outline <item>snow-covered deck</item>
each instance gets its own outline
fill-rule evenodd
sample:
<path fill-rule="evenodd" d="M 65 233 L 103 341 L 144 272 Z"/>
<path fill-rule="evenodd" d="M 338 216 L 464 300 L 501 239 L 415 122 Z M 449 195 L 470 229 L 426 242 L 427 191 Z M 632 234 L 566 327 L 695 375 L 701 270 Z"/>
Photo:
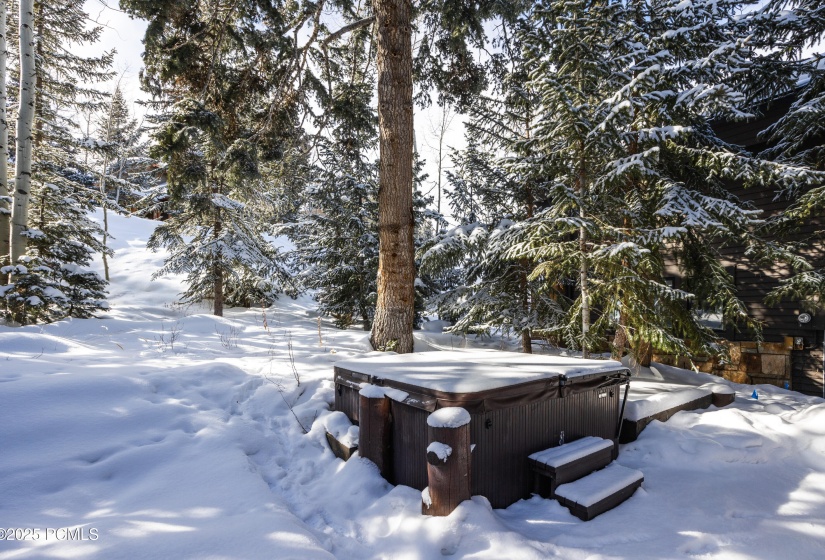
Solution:
<path fill-rule="evenodd" d="M 654 364 L 650 367 L 631 367 L 632 374 L 627 401 L 624 413 L 622 432 L 619 442 L 626 443 L 634 440 L 649 423 L 655 420 L 665 421 L 680 411 L 707 408 L 722 394 L 730 398 L 720 400 L 720 407 L 733 401 L 734 391 L 729 385 L 711 382 L 699 386 L 689 383 L 691 373 L 660 364 Z M 662 372 L 668 372 L 669 376 L 664 376 Z"/>
<path fill-rule="evenodd" d="M 556 356 L 527 354 L 512 352 L 478 350 L 466 351 L 426 352 L 400 355 L 383 353 L 381 355 L 337 362 L 336 367 L 377 378 L 448 393 L 477 393 L 544 379 L 579 377 L 621 371 L 627 369 L 620 362 L 609 360 L 589 360 Z"/>

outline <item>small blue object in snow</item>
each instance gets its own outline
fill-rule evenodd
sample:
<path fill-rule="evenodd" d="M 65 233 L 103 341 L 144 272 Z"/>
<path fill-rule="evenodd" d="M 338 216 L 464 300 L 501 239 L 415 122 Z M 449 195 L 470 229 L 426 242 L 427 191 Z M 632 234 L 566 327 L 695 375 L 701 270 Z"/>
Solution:
<path fill-rule="evenodd" d="M 752 398 L 758 400 L 758 395 L 757 390 L 754 390 L 752 394 Z"/>
<path fill-rule="evenodd" d="M 789 383 L 790 382 L 786 381 L 784 383 L 784 388 L 785 390 L 789 390 Z"/>

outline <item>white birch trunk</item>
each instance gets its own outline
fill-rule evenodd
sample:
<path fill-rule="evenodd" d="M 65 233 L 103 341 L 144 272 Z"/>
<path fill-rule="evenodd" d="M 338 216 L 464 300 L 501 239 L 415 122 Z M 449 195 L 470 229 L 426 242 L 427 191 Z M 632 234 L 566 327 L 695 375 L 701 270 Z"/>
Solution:
<path fill-rule="evenodd" d="M 27 239 L 23 234 L 27 227 L 31 185 L 31 174 L 36 72 L 35 64 L 34 21 L 34 0 L 20 0 L 20 89 L 20 99 L 17 123 L 17 148 L 11 234 L 11 262 L 14 266 L 26 251 Z"/>
<path fill-rule="evenodd" d="M 5 0 L 0 0 L 0 268 L 9 262 L 10 246 L 11 200 L 8 185 L 8 132 L 7 109 L 6 70 L 7 66 L 7 20 L 6 11 L 9 3 Z M 6 276 L 0 273 L 0 285 L 6 284 Z"/>

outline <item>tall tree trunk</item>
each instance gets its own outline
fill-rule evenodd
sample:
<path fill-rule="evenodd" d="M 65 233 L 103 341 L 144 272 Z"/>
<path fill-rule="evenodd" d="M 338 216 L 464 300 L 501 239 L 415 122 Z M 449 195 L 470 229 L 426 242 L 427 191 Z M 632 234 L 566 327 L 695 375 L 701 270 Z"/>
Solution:
<path fill-rule="evenodd" d="M 588 265 L 586 252 L 587 242 L 587 233 L 586 228 L 582 225 L 579 232 L 579 247 L 581 255 L 580 266 L 580 286 L 582 303 L 581 308 L 582 340 L 582 354 L 583 358 L 589 358 L 589 350 L 587 340 L 590 327 L 590 298 L 588 280 Z M 580 217 L 584 220 L 584 209 L 580 207 Z"/>
<path fill-rule="evenodd" d="M 650 367 L 652 359 L 653 353 L 653 348 L 652 344 L 648 342 L 643 340 L 639 340 L 636 352 L 636 359 L 639 365 L 643 367 Z"/>
<path fill-rule="evenodd" d="M 20 30 L 20 67 L 19 106 L 17 124 L 17 155 L 15 164 L 15 187 L 12 220 L 10 260 L 15 265 L 26 250 L 26 238 L 23 234 L 27 226 L 31 184 L 32 150 L 32 130 L 34 117 L 36 69 L 35 64 L 33 27 L 34 23 L 34 0 L 20 0 L 20 12 L 19 16 Z"/>
<path fill-rule="evenodd" d="M 219 252 L 215 257 L 213 274 L 215 279 L 214 282 L 214 303 L 213 314 L 222 318 L 224 305 L 223 288 L 223 277 L 221 261 L 222 258 Z M 220 235 L 222 225 L 220 211 L 218 208 L 214 225 L 214 236 L 216 240 Z"/>
<path fill-rule="evenodd" d="M 531 267 L 531 263 L 526 259 L 522 259 L 520 263 L 520 282 L 522 293 L 522 303 L 523 311 L 526 317 L 530 316 L 533 300 L 530 288 L 528 277 Z M 532 218 L 534 214 L 534 200 L 532 188 L 529 180 L 525 185 L 525 218 L 528 220 Z M 522 353 L 532 353 L 532 333 L 530 327 L 525 327 L 522 331 Z M 525 137 L 529 140 L 531 137 L 531 123 L 532 117 L 528 108 L 528 113 L 525 119 Z"/>
<path fill-rule="evenodd" d="M 102 240 L 103 245 L 104 249 L 101 254 L 102 258 L 102 262 L 104 267 L 104 275 L 106 282 L 110 281 L 109 267 L 107 254 L 108 230 L 108 217 L 107 210 L 104 200 L 103 212 L 104 228 Z"/>
<path fill-rule="evenodd" d="M 582 358 L 589 358 L 588 336 L 590 328 L 590 298 L 588 278 L 589 272 L 587 254 L 587 231 L 584 225 L 579 228 L 580 276 L 581 309 L 582 343 Z M 577 180 L 577 193 L 579 197 L 579 216 L 583 225 L 586 217 L 584 202 L 586 192 L 586 184 L 584 154 L 585 147 L 584 142 L 580 140 L 579 149 L 580 165 Z"/>
<path fill-rule="evenodd" d="M 612 352 L 612 358 L 616 360 L 621 360 L 628 342 L 627 329 L 627 321 L 625 312 L 620 312 L 620 315 L 614 338 Z"/>
<path fill-rule="evenodd" d="M 101 255 L 104 268 L 104 275 L 106 282 L 110 281 L 108 261 L 106 251 L 108 239 L 108 215 L 107 210 L 108 200 L 106 188 L 106 175 L 108 163 L 108 156 L 104 155 L 100 177 L 101 204 L 104 222 L 104 227 L 102 241 L 104 249 Z M 112 141 L 112 128 L 113 114 L 115 101 L 114 100 L 115 96 L 114 93 L 110 103 L 106 126 L 105 140 L 107 143 Z M 117 86 L 119 89 L 119 81 Z"/>
<path fill-rule="evenodd" d="M 101 203 L 103 214 L 104 225 L 102 242 L 104 249 L 101 255 L 104 268 L 104 276 L 106 281 L 109 283 L 110 279 L 108 261 L 106 251 L 108 239 L 108 223 L 107 202 L 107 198 L 105 176 L 106 167 L 108 165 L 106 156 L 104 157 L 103 164 L 103 170 L 101 173 L 100 181 Z"/>
<path fill-rule="evenodd" d="M 7 109 L 6 72 L 7 64 L 7 41 L 6 10 L 9 3 L 5 0 L 0 0 L 0 267 L 7 264 L 10 252 L 11 202 L 8 184 L 8 132 Z M 7 276 L 0 273 L 0 285 L 6 284 Z"/>
<path fill-rule="evenodd" d="M 373 0 L 377 31 L 378 108 L 380 138 L 379 201 L 379 267 L 377 281 L 377 302 L 371 337 L 372 348 L 407 353 L 413 351 L 414 291 L 415 275 L 413 233 L 413 132 L 411 10 L 411 0 Z"/>

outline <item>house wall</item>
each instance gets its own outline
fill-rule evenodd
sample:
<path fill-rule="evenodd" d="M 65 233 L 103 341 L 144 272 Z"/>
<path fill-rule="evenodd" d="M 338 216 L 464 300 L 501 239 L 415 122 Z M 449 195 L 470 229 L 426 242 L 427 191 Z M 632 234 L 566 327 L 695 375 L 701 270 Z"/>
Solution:
<path fill-rule="evenodd" d="M 693 358 L 698 368 L 740 383 L 767 383 L 782 386 L 787 382 L 792 389 L 808 394 L 823 396 L 823 337 L 825 333 L 825 315 L 816 312 L 808 324 L 798 322 L 799 315 L 805 311 L 799 301 L 785 299 L 775 305 L 768 306 L 765 302 L 766 295 L 793 272 L 780 263 L 755 263 L 745 259 L 745 246 L 728 246 L 720 249 L 724 264 L 734 276 L 739 295 L 752 317 L 761 322 L 761 344 L 754 332 L 730 328 L 719 333 L 730 343 L 730 359 L 728 363 L 710 363 Z M 744 122 L 715 123 L 714 129 L 720 138 L 730 143 L 745 147 L 755 153 L 767 147 L 757 135 L 787 112 L 794 100 L 793 94 L 773 101 L 769 106 L 762 108 L 763 116 Z M 789 206 L 789 200 L 778 195 L 777 189 L 769 187 L 750 187 L 735 185 L 730 189 L 733 194 L 764 212 L 763 219 L 779 213 Z M 789 239 L 809 246 L 803 253 L 817 266 L 825 266 L 825 240 L 820 232 L 825 228 L 822 218 L 805 222 Z"/>

